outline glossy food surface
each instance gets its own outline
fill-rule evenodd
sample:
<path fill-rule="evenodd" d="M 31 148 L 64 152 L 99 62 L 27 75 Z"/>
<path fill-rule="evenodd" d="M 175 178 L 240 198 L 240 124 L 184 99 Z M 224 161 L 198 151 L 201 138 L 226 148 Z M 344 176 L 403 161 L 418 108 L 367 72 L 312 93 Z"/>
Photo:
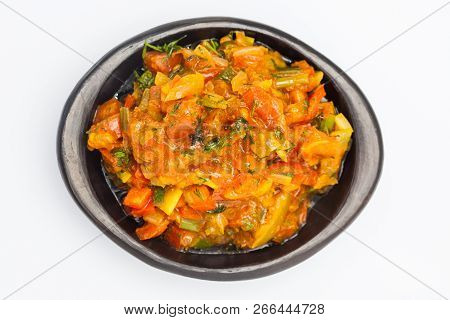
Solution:
<path fill-rule="evenodd" d="M 127 213 L 142 222 L 135 232 L 141 241 L 161 236 L 176 249 L 203 249 L 215 246 L 232 245 L 238 248 L 257 248 L 270 242 L 281 243 L 296 234 L 305 223 L 312 197 L 328 190 L 337 183 L 344 156 L 349 147 L 353 130 L 348 120 L 326 96 L 322 71 L 314 69 L 306 60 L 288 62 L 279 54 L 240 31 L 233 31 L 218 39 L 206 39 L 188 47 L 180 47 L 177 40 L 157 46 L 145 43 L 142 55 L 144 68 L 134 71 L 133 88 L 128 94 L 114 97 L 99 105 L 88 133 L 87 147 L 91 150 L 97 150 L 101 153 L 104 165 L 114 184 L 127 193 L 122 200 Z"/>

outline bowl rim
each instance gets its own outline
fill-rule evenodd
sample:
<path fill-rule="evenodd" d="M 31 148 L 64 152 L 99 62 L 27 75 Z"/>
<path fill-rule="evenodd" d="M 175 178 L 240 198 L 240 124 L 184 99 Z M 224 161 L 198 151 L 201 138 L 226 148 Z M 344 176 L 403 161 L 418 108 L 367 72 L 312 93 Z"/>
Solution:
<path fill-rule="evenodd" d="M 341 233 L 356 219 L 367 204 L 376 189 L 381 176 L 384 158 L 384 150 L 381 129 L 372 107 L 363 93 L 352 79 L 341 69 L 322 54 L 296 38 L 278 29 L 258 22 L 230 17 L 201 17 L 170 22 L 147 30 L 119 44 L 109 51 L 94 64 L 83 76 L 78 82 L 70 94 L 64 106 L 58 127 L 56 141 L 57 160 L 60 172 L 65 185 L 76 204 L 93 223 L 108 237 L 125 250 L 146 263 L 159 269 L 190 277 L 206 280 L 219 280 L 224 281 L 243 280 L 267 276 L 291 267 L 307 259 L 327 245 Z M 169 31 L 178 30 L 189 26 L 193 29 L 195 25 L 203 24 L 229 24 L 248 28 L 263 30 L 280 37 L 281 41 L 288 42 L 311 52 L 320 60 L 338 72 L 338 76 L 342 78 L 357 95 L 362 102 L 362 106 L 375 130 L 378 158 L 374 160 L 377 166 L 370 186 L 359 206 L 339 226 L 337 225 L 324 233 L 333 223 L 331 223 L 309 241 L 288 254 L 265 263 L 252 265 L 247 267 L 216 269 L 195 267 L 175 262 L 163 257 L 150 256 L 126 243 L 122 237 L 109 228 L 92 213 L 78 196 L 79 192 L 72 182 L 66 165 L 64 139 L 66 134 L 65 129 L 68 115 L 76 98 L 80 94 L 80 90 L 90 76 L 94 73 L 112 56 L 131 44 L 143 43 L 143 39 Z M 320 237 L 313 246 L 299 252 L 304 246 L 319 236 Z M 342 213 L 340 208 L 335 218 Z"/>

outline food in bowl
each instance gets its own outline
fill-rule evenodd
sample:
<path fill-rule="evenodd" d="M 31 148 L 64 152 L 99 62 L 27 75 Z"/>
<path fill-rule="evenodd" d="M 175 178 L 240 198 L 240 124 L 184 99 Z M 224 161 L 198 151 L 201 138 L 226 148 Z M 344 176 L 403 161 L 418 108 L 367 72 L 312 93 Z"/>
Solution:
<path fill-rule="evenodd" d="M 126 212 L 143 223 L 136 230 L 137 238 L 144 240 L 162 236 L 176 249 L 205 249 L 211 247 L 230 245 L 244 249 L 255 249 L 270 243 L 282 243 L 296 234 L 306 222 L 308 211 L 314 196 L 325 192 L 337 183 L 345 154 L 349 147 L 353 130 L 349 122 L 326 97 L 322 72 L 315 69 L 304 60 L 290 63 L 279 54 L 240 31 L 234 31 L 218 39 L 207 39 L 186 47 L 179 46 L 180 39 L 158 46 L 145 43 L 142 55 L 144 68 L 134 71 L 133 91 L 122 97 L 113 97 L 99 106 L 88 134 L 87 148 L 101 152 L 105 169 L 116 186 L 125 190 L 127 194 L 121 200 Z"/>

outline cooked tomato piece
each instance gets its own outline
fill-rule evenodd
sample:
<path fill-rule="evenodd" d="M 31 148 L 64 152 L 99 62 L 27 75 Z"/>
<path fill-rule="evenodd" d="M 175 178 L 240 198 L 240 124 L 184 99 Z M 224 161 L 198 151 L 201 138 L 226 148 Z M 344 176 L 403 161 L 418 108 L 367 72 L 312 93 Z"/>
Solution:
<path fill-rule="evenodd" d="M 115 98 L 113 98 L 100 105 L 98 108 L 93 122 L 96 123 L 106 119 L 109 117 L 119 113 L 119 112 L 121 105 L 120 101 Z"/>
<path fill-rule="evenodd" d="M 125 99 L 124 103 L 124 107 L 128 108 L 132 108 L 135 104 L 136 100 L 134 96 L 130 94 L 128 94 Z"/>
<path fill-rule="evenodd" d="M 212 198 L 208 187 L 204 186 L 199 186 L 195 185 L 197 186 L 192 186 L 187 188 L 184 193 L 184 199 L 189 206 L 194 209 L 203 212 L 210 210 L 213 210 L 216 206 L 215 202 Z"/>
<path fill-rule="evenodd" d="M 147 223 L 143 226 L 136 229 L 136 233 L 139 239 L 142 240 L 146 240 L 157 237 L 162 234 L 166 230 L 168 225 L 169 225 L 169 221 L 164 221 L 163 223 L 159 225 L 155 225 L 151 223 Z"/>
<path fill-rule="evenodd" d="M 180 216 L 181 216 L 188 219 L 199 220 L 203 218 L 202 214 L 187 206 L 184 206 L 180 208 Z"/>
<path fill-rule="evenodd" d="M 281 101 L 276 98 L 272 97 L 270 94 L 259 87 L 252 87 L 243 95 L 243 99 L 247 106 L 251 111 L 253 113 L 262 120 L 268 128 L 274 128 L 280 125 L 280 118 L 283 113 L 283 106 Z"/>
<path fill-rule="evenodd" d="M 156 72 L 161 72 L 167 74 L 177 65 L 182 61 L 182 54 L 175 53 L 168 57 L 167 53 L 159 52 L 155 51 L 151 51 L 146 53 L 144 57 L 144 63 L 149 70 Z"/>
<path fill-rule="evenodd" d="M 146 205 L 143 208 L 139 209 L 133 209 L 129 212 L 135 217 L 142 217 L 151 214 L 157 210 L 151 201 L 148 201 Z"/>
<path fill-rule="evenodd" d="M 165 238 L 174 248 L 179 249 L 187 248 L 193 244 L 198 236 L 195 232 L 184 230 L 175 225 L 171 225 L 165 234 Z"/>
<path fill-rule="evenodd" d="M 128 192 L 126 196 L 123 201 L 123 204 L 128 207 L 135 209 L 141 209 L 145 207 L 150 200 L 150 198 L 152 194 L 152 190 L 149 188 L 131 188 Z"/>

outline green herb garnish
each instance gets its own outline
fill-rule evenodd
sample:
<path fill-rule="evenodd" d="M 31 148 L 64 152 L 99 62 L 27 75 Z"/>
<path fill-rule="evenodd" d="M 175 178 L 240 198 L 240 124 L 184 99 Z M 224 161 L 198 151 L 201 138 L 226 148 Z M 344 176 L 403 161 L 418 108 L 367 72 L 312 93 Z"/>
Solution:
<path fill-rule="evenodd" d="M 113 155 L 117 162 L 117 165 L 121 167 L 124 167 L 128 165 L 130 161 L 129 155 L 127 150 L 123 148 L 115 148 L 111 150 L 111 154 Z"/>
<path fill-rule="evenodd" d="M 215 39 L 210 39 L 203 42 L 204 46 L 211 51 L 215 52 L 216 54 L 221 55 L 218 50 L 220 46 L 219 42 Z"/>
<path fill-rule="evenodd" d="M 300 68 L 296 67 L 286 67 L 282 68 L 278 67 L 277 70 L 273 75 L 276 78 L 282 78 L 295 76 L 303 72 L 302 71 Z"/>
<path fill-rule="evenodd" d="M 154 77 L 152 73 L 148 70 L 145 71 L 145 72 L 140 75 L 139 74 L 137 71 L 134 71 L 134 73 L 136 81 L 137 82 L 140 89 L 143 90 L 146 88 L 150 87 L 154 82 Z"/>
<path fill-rule="evenodd" d="M 179 108 L 181 104 L 181 102 L 176 103 L 173 107 L 173 108 L 171 112 L 172 115 L 176 113 Z"/>
<path fill-rule="evenodd" d="M 226 206 L 222 204 L 218 204 L 220 205 L 217 205 L 215 209 L 207 211 L 207 213 L 214 214 L 216 214 L 224 212 L 226 208 Z"/>
<path fill-rule="evenodd" d="M 162 45 L 156 46 L 157 45 L 152 45 L 146 42 L 144 44 L 143 55 L 144 57 L 147 51 L 147 48 L 149 48 L 159 52 L 163 52 L 167 54 L 170 58 L 173 53 L 173 52 L 182 48 L 178 43 L 178 42 L 186 37 L 186 35 L 184 35 L 184 36 L 178 39 L 168 43 L 166 43 Z"/>
<path fill-rule="evenodd" d="M 219 79 L 229 82 L 233 79 L 236 74 L 236 73 L 232 68 L 228 66 L 228 67 L 223 70 L 218 76 Z"/>
<path fill-rule="evenodd" d="M 213 151 L 214 150 L 218 150 L 225 146 L 225 138 L 219 137 L 215 136 L 217 137 L 213 137 L 208 143 L 207 142 L 204 148 L 204 151 L 209 152 Z"/>
<path fill-rule="evenodd" d="M 196 188 L 194 191 L 194 193 L 196 196 L 202 200 L 204 200 L 203 197 L 203 196 L 200 191 L 200 190 Z"/>
<path fill-rule="evenodd" d="M 165 194 L 165 189 L 161 187 L 157 186 L 155 186 L 153 192 L 154 190 L 153 199 L 153 200 L 155 204 L 159 204 L 163 202 Z"/>
<path fill-rule="evenodd" d="M 319 127 L 320 130 L 328 134 L 332 131 L 333 131 L 335 123 L 335 116 L 333 115 L 329 115 L 331 116 L 328 116 L 322 120 L 321 121 Z"/>
<path fill-rule="evenodd" d="M 234 123 L 231 125 L 231 129 L 232 133 L 240 132 L 242 129 L 246 130 L 248 126 L 248 122 L 245 118 L 239 117 L 241 118 L 236 119 Z"/>
<path fill-rule="evenodd" d="M 203 120 L 200 118 L 197 119 L 197 124 L 194 132 L 191 136 L 191 145 L 195 145 L 197 143 L 202 143 L 204 138 L 203 133 L 203 127 L 202 129 Z"/>

